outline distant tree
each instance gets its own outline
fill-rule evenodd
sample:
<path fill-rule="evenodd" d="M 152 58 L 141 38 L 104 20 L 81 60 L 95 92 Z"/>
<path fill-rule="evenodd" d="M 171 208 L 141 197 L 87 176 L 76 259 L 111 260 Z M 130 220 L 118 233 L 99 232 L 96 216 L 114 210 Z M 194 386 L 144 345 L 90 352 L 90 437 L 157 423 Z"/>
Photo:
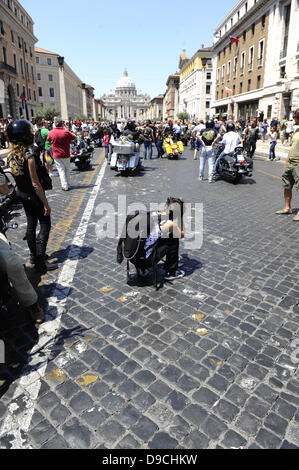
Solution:
<path fill-rule="evenodd" d="M 82 121 L 86 121 L 87 119 L 87 117 L 82 113 L 80 113 L 77 117 L 78 120 Z"/>
<path fill-rule="evenodd" d="M 53 105 L 49 104 L 51 105 L 46 105 L 45 107 L 41 107 L 37 108 L 36 113 L 36 118 L 40 118 L 44 119 L 48 121 L 53 121 L 53 120 L 55 116 L 59 116 L 60 112 L 58 108 Z"/>
<path fill-rule="evenodd" d="M 178 119 L 183 120 L 181 121 L 185 120 L 189 120 L 190 119 L 190 115 L 186 112 L 181 112 L 177 114 Z"/>

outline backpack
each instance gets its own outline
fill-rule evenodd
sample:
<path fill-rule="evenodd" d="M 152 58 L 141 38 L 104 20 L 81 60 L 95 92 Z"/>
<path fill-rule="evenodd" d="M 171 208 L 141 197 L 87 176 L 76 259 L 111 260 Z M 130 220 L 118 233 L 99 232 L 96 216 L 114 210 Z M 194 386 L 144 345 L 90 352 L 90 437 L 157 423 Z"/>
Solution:
<path fill-rule="evenodd" d="M 38 147 L 41 153 L 42 152 L 45 150 L 45 143 L 44 139 L 43 139 L 41 134 L 41 130 L 40 129 L 36 132 L 35 137 L 35 143 Z"/>
<path fill-rule="evenodd" d="M 145 245 L 148 238 L 151 233 L 151 230 L 154 225 L 154 220 L 150 212 L 142 212 L 136 211 L 134 215 L 128 215 L 126 219 L 126 223 L 117 247 L 117 263 L 121 265 L 125 258 L 127 261 L 127 283 L 130 279 L 130 262 L 134 265 L 137 270 L 137 274 L 148 266 L 148 260 L 146 256 L 148 250 L 153 249 L 153 251 L 149 260 L 153 268 L 154 284 L 157 288 L 157 264 L 155 258 L 155 246 L 157 242 L 145 249 Z M 130 233 L 130 228 L 135 230 L 135 234 Z M 159 215 L 159 223 L 161 222 L 161 218 Z"/>

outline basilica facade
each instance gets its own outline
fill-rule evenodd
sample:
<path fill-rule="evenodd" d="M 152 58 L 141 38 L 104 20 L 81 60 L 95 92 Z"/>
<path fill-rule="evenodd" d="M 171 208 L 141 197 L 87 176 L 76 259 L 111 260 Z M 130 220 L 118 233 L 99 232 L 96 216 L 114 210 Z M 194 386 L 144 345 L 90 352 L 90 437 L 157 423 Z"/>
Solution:
<path fill-rule="evenodd" d="M 124 73 L 118 82 L 115 92 L 103 95 L 100 100 L 102 105 L 101 118 L 112 121 L 132 119 L 139 121 L 146 119 L 150 103 L 150 97 L 146 94 L 140 92 L 138 93 L 134 82 L 128 75 L 126 68 Z"/>

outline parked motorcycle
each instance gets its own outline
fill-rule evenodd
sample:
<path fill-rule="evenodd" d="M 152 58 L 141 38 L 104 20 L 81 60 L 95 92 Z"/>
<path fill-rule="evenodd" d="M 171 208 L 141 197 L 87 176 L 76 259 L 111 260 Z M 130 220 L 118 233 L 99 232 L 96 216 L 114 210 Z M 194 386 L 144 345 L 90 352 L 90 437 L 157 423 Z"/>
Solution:
<path fill-rule="evenodd" d="M 140 169 L 141 169 L 141 162 L 139 152 L 139 145 L 134 142 L 127 136 L 123 136 L 119 139 L 113 136 L 111 137 L 110 143 L 113 149 L 110 165 L 111 170 L 115 170 L 119 172 L 123 175 L 127 173 L 133 173 Z"/>
<path fill-rule="evenodd" d="M 176 142 L 170 137 L 166 137 L 164 141 L 164 143 L 163 147 L 169 159 L 179 159 L 182 155 L 184 151 L 184 146 L 182 141 L 178 141 Z"/>
<path fill-rule="evenodd" d="M 237 147 L 233 153 L 225 155 L 220 161 L 217 172 L 218 176 L 232 180 L 233 183 L 236 184 L 240 183 L 245 176 L 252 177 L 253 167 L 253 161 L 246 156 L 246 152 L 243 147 Z"/>

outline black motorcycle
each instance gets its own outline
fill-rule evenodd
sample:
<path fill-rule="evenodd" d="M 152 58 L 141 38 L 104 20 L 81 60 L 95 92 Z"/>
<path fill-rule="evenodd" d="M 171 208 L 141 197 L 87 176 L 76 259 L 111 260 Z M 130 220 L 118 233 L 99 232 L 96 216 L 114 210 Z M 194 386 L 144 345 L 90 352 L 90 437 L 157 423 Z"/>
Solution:
<path fill-rule="evenodd" d="M 90 145 L 89 145 L 82 139 L 77 142 L 77 144 L 72 145 L 71 150 L 71 163 L 74 163 L 76 167 L 77 167 L 79 171 L 83 171 L 88 170 L 91 166 L 91 161 L 93 156 L 94 148 Z"/>
<path fill-rule="evenodd" d="M 219 163 L 217 173 L 219 177 L 230 180 L 235 184 L 240 183 L 244 177 L 252 177 L 253 169 L 253 162 L 246 154 L 246 152 L 243 147 L 237 147 L 233 153 L 227 154 L 222 157 Z"/>

